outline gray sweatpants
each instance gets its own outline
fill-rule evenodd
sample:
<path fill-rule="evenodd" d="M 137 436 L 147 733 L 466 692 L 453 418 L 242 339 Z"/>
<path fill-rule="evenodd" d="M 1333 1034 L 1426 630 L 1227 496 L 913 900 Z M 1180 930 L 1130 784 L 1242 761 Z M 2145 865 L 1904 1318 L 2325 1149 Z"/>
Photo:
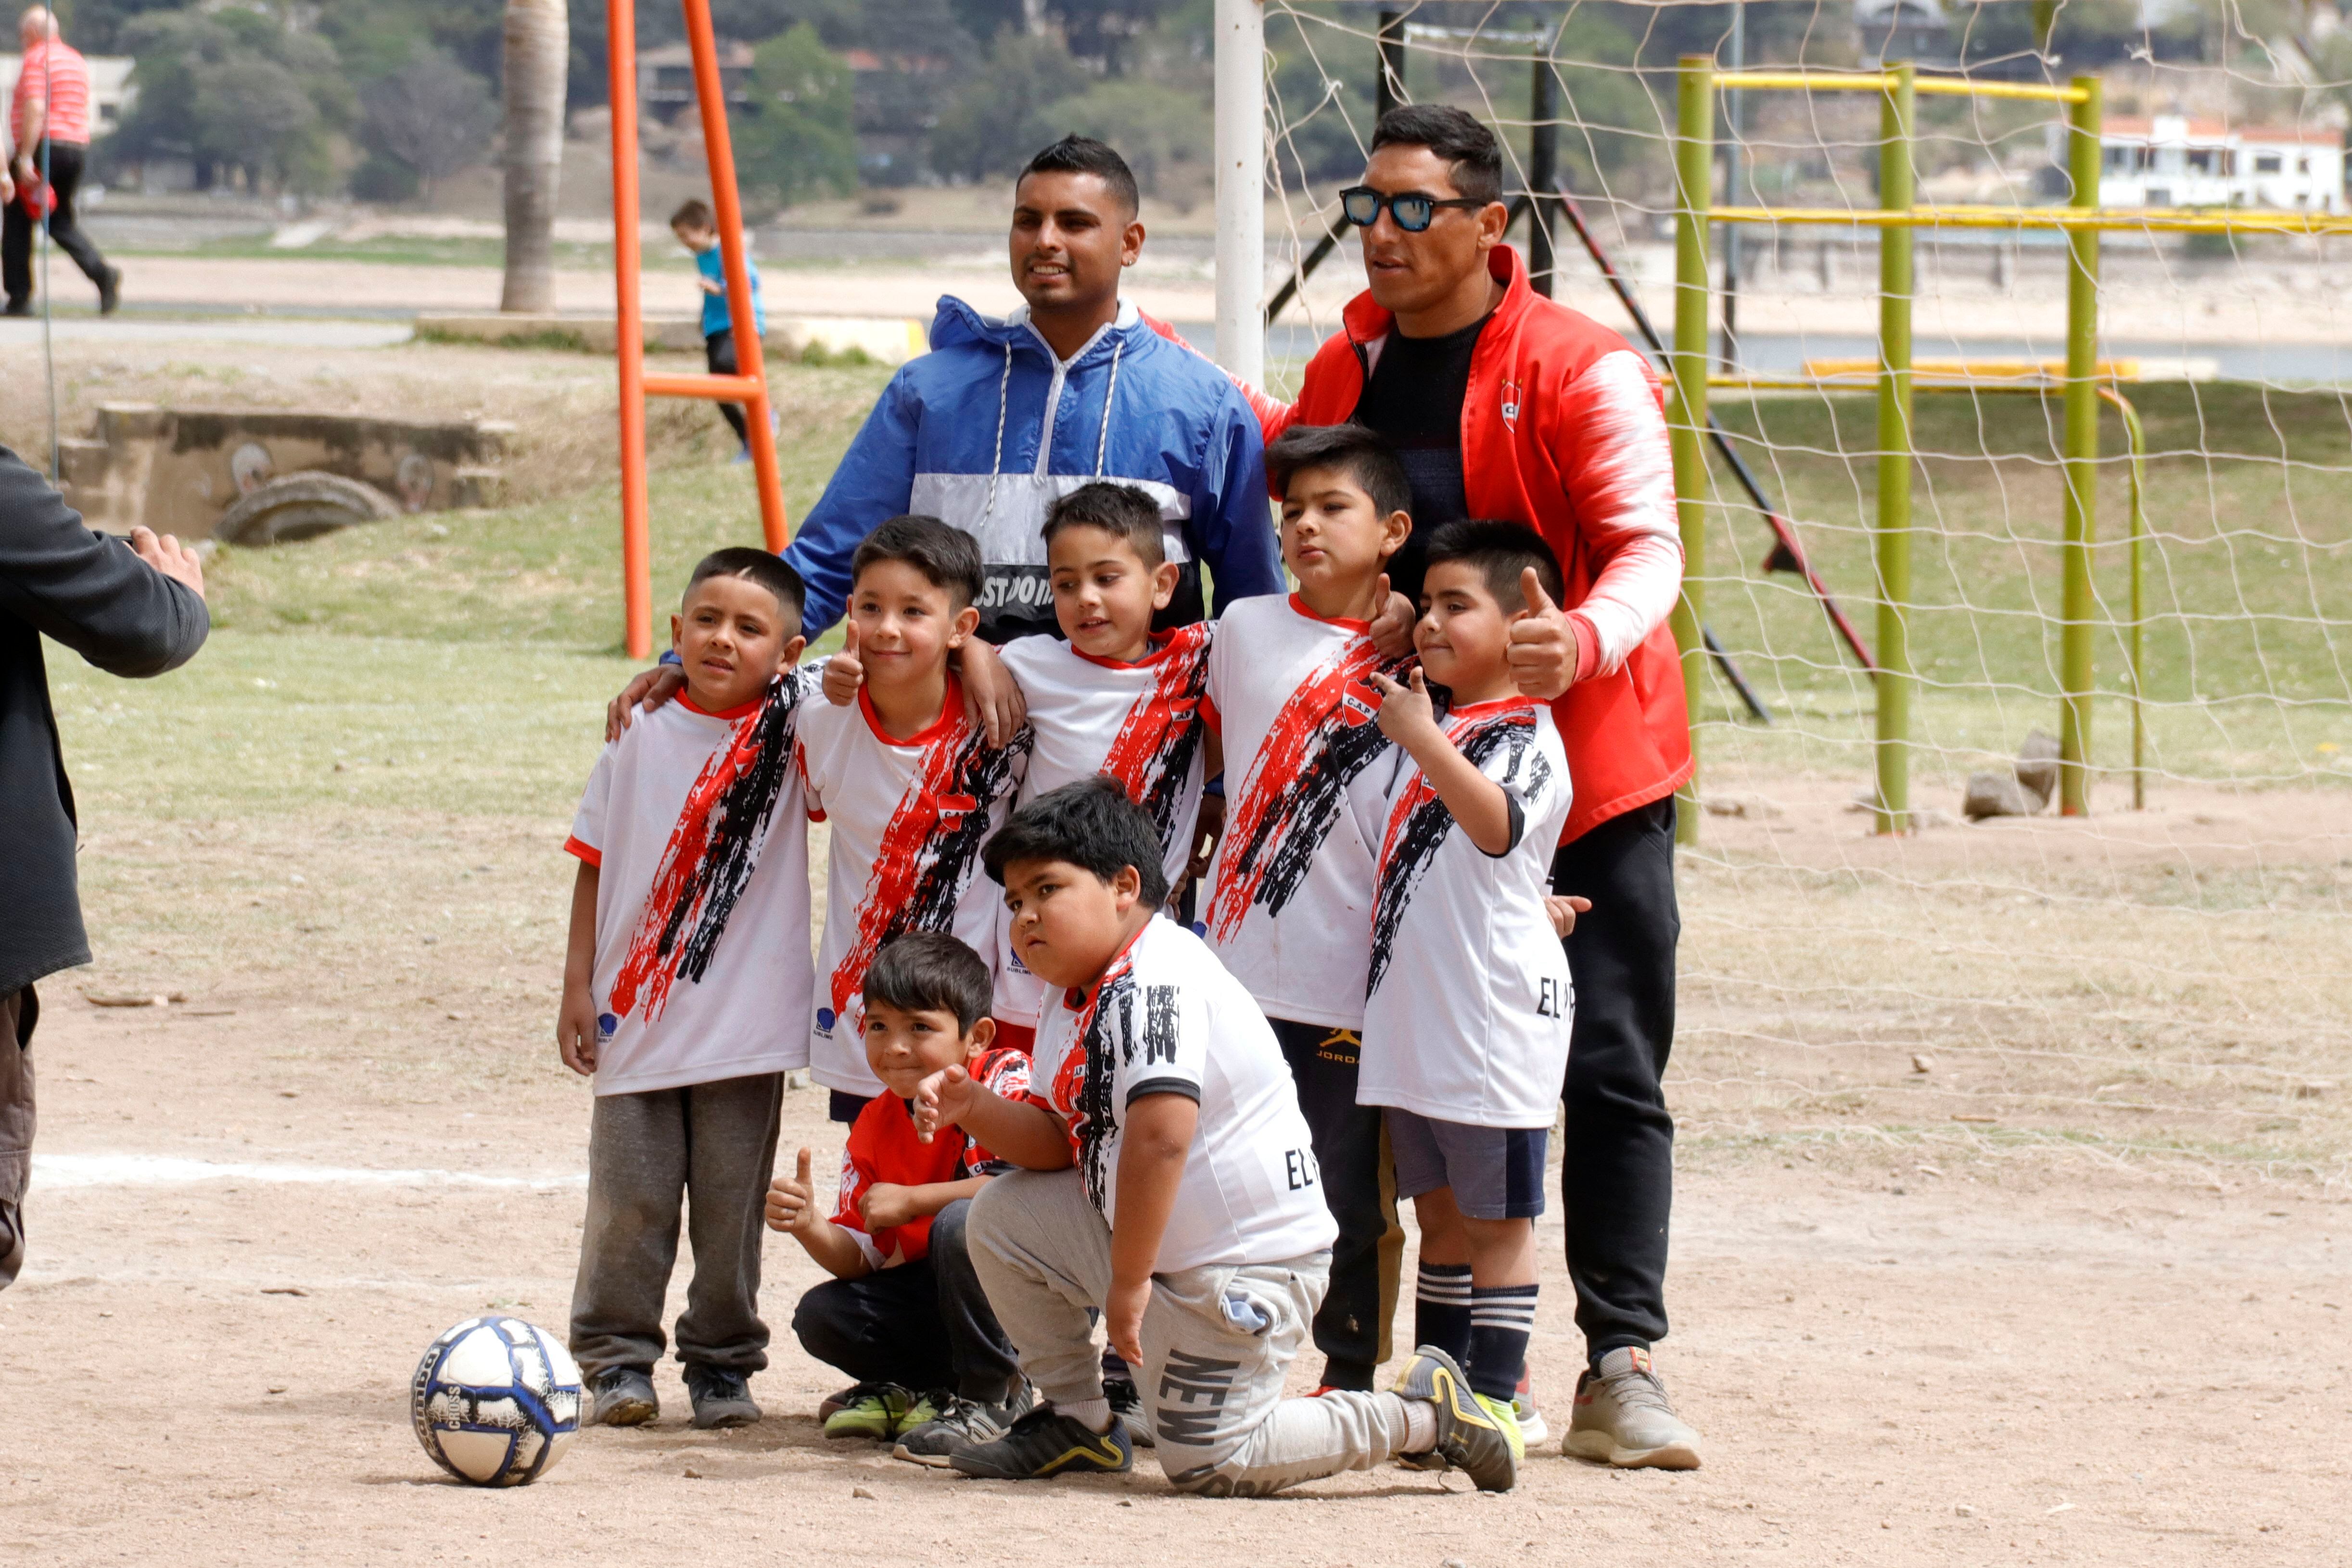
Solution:
<path fill-rule="evenodd" d="M 1396 1451 L 1408 1434 L 1404 1402 L 1393 1394 L 1337 1393 L 1316 1398 L 1283 1398 L 1286 1372 L 1304 1344 L 1328 1283 L 1328 1251 L 1279 1262 L 1157 1273 L 1141 1327 L 1138 1384 L 1164 1473 L 1178 1490 L 1213 1495 L 1261 1496 L 1303 1481 L 1379 1464 Z M 1011 1173 L 993 1181 L 973 1199 L 967 1230 L 971 1259 L 1000 1323 L 1019 1352 L 1024 1371 L 1046 1401 L 1064 1406 L 1102 1398 L 1101 1372 L 1087 1311 L 1104 1302 L 1111 1279 L 1111 1230 L 1086 1196 L 1077 1171 Z"/>
<path fill-rule="evenodd" d="M 677 1257 L 682 1195 L 695 1267 L 686 1310 L 675 1323 L 678 1360 L 750 1373 L 765 1368 L 770 1331 L 758 1314 L 764 1197 L 774 1166 L 782 1075 L 760 1074 L 668 1090 L 596 1096 L 591 1133 L 588 1202 L 571 1318 L 570 1350 L 586 1375 L 622 1365 L 651 1366 L 664 1353 L 663 1308 Z"/>

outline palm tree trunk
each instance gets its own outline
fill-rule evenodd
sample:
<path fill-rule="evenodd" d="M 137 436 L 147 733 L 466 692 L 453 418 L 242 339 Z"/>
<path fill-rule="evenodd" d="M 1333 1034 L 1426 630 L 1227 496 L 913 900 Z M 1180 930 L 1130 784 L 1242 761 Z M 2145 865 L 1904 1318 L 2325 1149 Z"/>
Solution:
<path fill-rule="evenodd" d="M 501 309 L 511 312 L 545 312 L 554 308 L 552 236 L 563 136 L 569 46 L 566 0 L 505 0 L 503 37 L 505 273 Z"/>

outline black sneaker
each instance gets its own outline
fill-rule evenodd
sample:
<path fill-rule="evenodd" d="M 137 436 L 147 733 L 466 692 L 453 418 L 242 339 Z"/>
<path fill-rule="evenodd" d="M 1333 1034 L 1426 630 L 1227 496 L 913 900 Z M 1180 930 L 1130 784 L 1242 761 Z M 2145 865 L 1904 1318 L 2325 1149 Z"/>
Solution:
<path fill-rule="evenodd" d="M 1157 1448 L 1136 1383 L 1127 1378 L 1107 1378 L 1103 1383 L 1104 1396 L 1115 1416 L 1124 1424 L 1134 1446 L 1139 1448 Z"/>
<path fill-rule="evenodd" d="M 110 265 L 104 267 L 98 283 L 99 298 L 99 311 L 101 316 L 110 316 L 115 313 L 120 305 L 120 290 L 122 275 L 120 268 Z"/>
<path fill-rule="evenodd" d="M 1045 1479 L 1064 1473 L 1125 1473 L 1133 1468 L 1133 1447 L 1123 1422 L 1114 1421 L 1106 1434 L 1097 1434 L 1050 1406 L 1040 1406 L 1022 1416 L 1000 1438 L 960 1447 L 950 1455 L 950 1465 L 961 1474 L 985 1479 Z"/>
<path fill-rule="evenodd" d="M 1025 1381 L 1021 1381 L 1004 1402 L 993 1405 L 967 1399 L 947 1391 L 934 1392 L 922 1403 L 933 1412 L 930 1419 L 904 1430 L 892 1451 L 897 1458 L 940 1468 L 949 1467 L 953 1451 L 967 1445 L 991 1443 L 1001 1437 L 1034 1406 L 1034 1394 Z"/>
<path fill-rule="evenodd" d="M 752 1426 L 761 1419 L 763 1412 L 749 1394 L 747 1375 L 737 1370 L 697 1364 L 687 1366 L 684 1378 L 693 1406 L 692 1427 L 698 1430 Z"/>
<path fill-rule="evenodd" d="M 588 1424 L 628 1427 L 648 1424 L 658 1416 L 658 1399 L 647 1367 L 625 1365 L 605 1368 L 590 1378 L 591 1409 Z"/>

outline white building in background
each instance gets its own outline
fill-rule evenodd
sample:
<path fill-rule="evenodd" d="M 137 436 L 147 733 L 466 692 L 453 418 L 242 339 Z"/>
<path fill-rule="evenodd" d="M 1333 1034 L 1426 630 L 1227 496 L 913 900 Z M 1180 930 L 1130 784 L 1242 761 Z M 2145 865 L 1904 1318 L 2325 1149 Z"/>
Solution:
<path fill-rule="evenodd" d="M 118 129 L 137 91 L 128 81 L 136 62 L 129 57 L 86 57 L 91 77 L 93 119 L 91 129 L 93 140 L 101 138 Z M 0 54 L 0 106 L 4 106 L 12 99 L 22 61 L 19 54 Z M 5 107 L 0 107 L 0 122 L 5 122 Z"/>
<path fill-rule="evenodd" d="M 2160 115 L 2150 118 L 2109 118 L 2103 121 L 2100 205 L 2118 207 L 2242 207 L 2335 212 L 2346 210 L 2344 132 L 2334 127 L 2234 126 L 2223 121 Z M 2063 130 L 2057 130 L 2053 162 L 2063 163 Z"/>

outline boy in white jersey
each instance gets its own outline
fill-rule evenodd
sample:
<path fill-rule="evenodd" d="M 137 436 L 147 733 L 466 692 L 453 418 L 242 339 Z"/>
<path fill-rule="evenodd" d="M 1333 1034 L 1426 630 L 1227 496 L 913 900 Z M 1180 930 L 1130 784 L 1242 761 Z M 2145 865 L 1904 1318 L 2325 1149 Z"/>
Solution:
<path fill-rule="evenodd" d="M 1059 789 L 1021 807 L 987 848 L 1025 965 L 1057 990 L 1041 1027 L 1031 1089 L 1023 1101 L 1002 1100 L 954 1065 L 925 1081 L 915 1097 L 918 1131 L 959 1127 L 1019 1169 L 999 1177 L 972 1200 L 967 1242 L 989 1301 L 1043 1401 L 1000 1437 L 953 1449 L 949 1462 L 964 1474 L 1013 1479 L 1131 1469 L 1133 1443 L 1105 1399 L 1088 1312 L 1099 1309 L 1110 1344 L 1136 1368 L 1161 1467 L 1177 1489 L 1216 1495 L 1258 1495 L 1402 1454 L 1434 1454 L 1465 1469 L 1481 1490 L 1508 1490 L 1517 1475 L 1510 1437 L 1465 1387 L 1458 1367 L 1440 1351 L 1415 1355 L 1392 1393 L 1338 1392 L 1320 1398 L 1283 1398 L 1286 1375 L 1324 1290 L 1336 1226 L 1322 1203 L 1310 1135 L 1277 1044 L 1253 1000 L 1196 936 L 1157 915 L 1168 893 L 1155 826 L 1113 780 L 1098 778 Z"/>
<path fill-rule="evenodd" d="M 727 549 L 696 567 L 672 633 L 687 680 L 682 698 L 646 714 L 599 754 L 565 849 L 579 859 L 557 1035 L 562 1062 L 595 1081 L 588 1203 L 571 1319 L 570 1347 L 592 1386 L 592 1422 L 639 1425 L 658 1414 L 650 1372 L 664 1350 L 662 1316 L 685 1197 L 696 1274 L 675 1333 L 698 1428 L 742 1425 L 760 1418 L 746 1377 L 765 1366 L 769 1330 L 758 1314 L 761 1204 L 774 1158 L 782 1072 L 807 1063 L 810 917 L 805 831 L 794 747 L 802 716 L 823 706 L 797 662 L 803 592 L 796 572 L 762 549 Z"/>
<path fill-rule="evenodd" d="M 1202 622 L 1155 632 L 1152 622 L 1177 590 L 1180 568 L 1165 557 L 1163 519 L 1153 498 L 1133 486 L 1095 482 L 1073 492 L 1050 507 L 1044 528 L 1055 613 L 1065 639 L 1034 635 L 1003 644 L 999 654 L 1022 688 L 1034 740 L 1022 800 L 1099 774 L 1115 777 L 1152 820 L 1171 887 L 1180 887 L 1199 840 L 1222 820 L 1222 799 L 1203 800 L 1203 775 L 1222 769 L 1202 711 L 1213 623 Z M 1046 988 L 1024 969 L 1009 945 L 1000 969 L 998 1017 L 1003 1023 L 1035 1025 Z"/>
<path fill-rule="evenodd" d="M 1549 887 L 1550 860 L 1571 800 L 1566 755 L 1547 706 L 1518 692 L 1507 660 L 1511 623 L 1544 593 L 1560 597 L 1559 564 L 1538 534 L 1517 523 L 1472 521 L 1446 525 L 1431 539 L 1416 642 L 1422 663 L 1406 685 L 1381 675 L 1378 722 L 1400 753 L 1359 779 L 1350 803 L 1379 857 L 1359 1096 L 1367 1107 L 1384 1107 L 1399 1197 L 1413 1199 L 1421 1230 L 1415 1337 L 1451 1353 L 1499 1419 L 1511 1424 L 1538 1296 L 1532 1222 L 1542 1212 L 1546 1143 L 1568 1064 L 1572 992 Z"/>
<path fill-rule="evenodd" d="M 802 724 L 800 755 L 810 819 L 829 822 L 827 912 L 809 1032 L 811 1077 L 832 1092 L 832 1119 L 851 1124 L 882 1085 L 866 1062 L 862 1017 L 865 974 L 883 946 L 909 931 L 944 930 L 991 960 L 997 950 L 998 899 L 980 871 L 982 847 L 1011 807 L 1028 758 L 1027 729 L 1000 748 L 969 718 L 950 658 L 976 631 L 982 564 L 973 537 L 931 517 L 907 516 L 880 523 L 856 551 L 844 651 L 829 659 L 825 690 L 846 700 L 812 705 Z"/>
<path fill-rule="evenodd" d="M 1245 599 L 1226 610 L 1209 662 L 1210 723 L 1222 733 L 1228 805 L 1200 927 L 1212 947 L 1263 1009 L 1290 1063 L 1338 1229 L 1328 1293 L 1314 1323 L 1325 1387 L 1366 1390 L 1386 1356 L 1395 1275 L 1403 1240 L 1388 1187 L 1380 1110 L 1358 1105 L 1358 1060 L 1374 889 L 1374 849 L 1345 806 L 1349 785 L 1390 748 L 1374 718 L 1381 701 L 1371 676 L 1404 669 L 1374 646 L 1369 624 L 1391 597 L 1383 565 L 1410 534 L 1409 484 L 1397 458 L 1369 430 L 1345 425 L 1289 429 L 1267 451 L 1268 468 L 1283 494 L 1283 559 L 1298 583 L 1294 594 Z"/>

